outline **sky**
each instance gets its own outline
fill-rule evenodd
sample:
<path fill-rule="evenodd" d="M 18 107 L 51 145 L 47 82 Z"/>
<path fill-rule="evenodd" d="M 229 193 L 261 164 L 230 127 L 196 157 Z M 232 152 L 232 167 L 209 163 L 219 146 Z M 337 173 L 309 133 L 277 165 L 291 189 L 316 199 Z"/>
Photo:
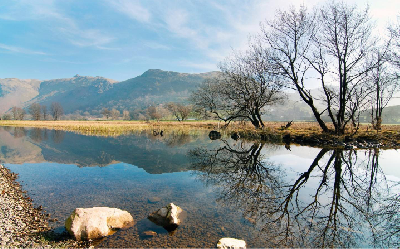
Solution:
<path fill-rule="evenodd" d="M 218 64 L 235 50 L 242 50 L 246 48 L 249 37 L 259 32 L 260 22 L 273 19 L 277 9 L 286 10 L 292 5 L 297 7 L 303 4 L 309 8 L 324 3 L 318 0 L 290 0 L 286 1 L 266 0 L 234 0 L 230 1 L 216 0 L 103 0 L 0 0 L 0 78 L 41 79 L 70 78 L 77 74 L 88 76 L 101 76 L 119 81 L 135 77 L 150 69 L 159 69 L 187 73 L 198 73 L 218 70 Z M 364 8 L 369 5 L 371 17 L 375 20 L 378 30 L 384 32 L 388 23 L 395 21 L 400 12 L 400 0 L 350 0 L 346 2 Z"/>

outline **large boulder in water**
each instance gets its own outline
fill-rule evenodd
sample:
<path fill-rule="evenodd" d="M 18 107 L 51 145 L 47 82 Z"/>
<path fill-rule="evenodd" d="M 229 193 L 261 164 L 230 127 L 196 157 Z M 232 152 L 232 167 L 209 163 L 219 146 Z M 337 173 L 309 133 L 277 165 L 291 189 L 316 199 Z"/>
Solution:
<path fill-rule="evenodd" d="M 174 231 L 178 227 L 181 222 L 180 214 L 182 213 L 182 209 L 178 206 L 172 203 L 171 203 L 166 206 L 152 213 L 147 218 L 156 224 L 163 227 L 168 231 L 170 232 Z"/>
<path fill-rule="evenodd" d="M 222 249 L 245 249 L 246 247 L 246 243 L 244 240 L 240 240 L 233 238 L 221 238 L 217 244 L 217 248 Z"/>
<path fill-rule="evenodd" d="M 92 208 L 76 208 L 75 210 L 66 221 L 65 224 L 67 231 L 79 241 L 83 240 L 98 239 L 107 236 L 111 234 L 117 229 L 126 228 L 130 227 L 134 225 L 134 221 L 132 216 L 126 211 L 121 210 L 116 208 L 102 207 L 94 207 Z"/>

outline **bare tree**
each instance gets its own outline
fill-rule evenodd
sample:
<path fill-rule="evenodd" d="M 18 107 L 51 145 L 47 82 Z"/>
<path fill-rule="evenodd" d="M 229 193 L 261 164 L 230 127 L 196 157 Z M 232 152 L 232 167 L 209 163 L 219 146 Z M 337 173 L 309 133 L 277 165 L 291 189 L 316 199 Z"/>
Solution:
<path fill-rule="evenodd" d="M 130 119 L 135 120 L 148 120 L 149 118 L 147 114 L 147 109 L 134 109 L 129 112 L 130 118 Z"/>
<path fill-rule="evenodd" d="M 17 110 L 18 107 L 14 106 L 13 108 L 12 106 L 11 113 L 14 120 L 17 120 L 17 112 L 18 108 Z"/>
<path fill-rule="evenodd" d="M 17 117 L 19 120 L 23 120 L 26 114 L 26 111 L 24 109 L 20 108 L 18 108 Z"/>
<path fill-rule="evenodd" d="M 108 108 L 104 108 L 101 113 L 102 115 L 106 117 L 107 121 L 108 120 L 111 114 L 111 112 Z"/>
<path fill-rule="evenodd" d="M 29 107 L 29 111 L 32 116 L 33 120 L 40 120 L 41 114 L 41 105 L 38 103 L 32 103 Z"/>
<path fill-rule="evenodd" d="M 53 120 L 59 120 L 64 113 L 63 109 L 60 103 L 56 102 L 53 102 L 51 105 L 50 110 L 52 117 L 53 115 Z"/>
<path fill-rule="evenodd" d="M 371 106 L 371 122 L 373 126 L 377 131 L 381 130 L 382 118 L 383 110 L 388 104 L 391 99 L 398 88 L 397 80 L 397 76 L 395 72 L 391 69 L 391 65 L 388 60 L 380 58 L 386 55 L 381 53 L 377 53 L 372 55 L 372 59 L 377 63 L 376 67 L 368 73 L 368 80 L 370 85 L 371 91 L 374 93 L 369 96 L 369 102 Z"/>
<path fill-rule="evenodd" d="M 117 120 L 120 116 L 120 111 L 119 111 L 114 108 L 114 109 L 111 110 L 111 116 L 113 120 Z"/>
<path fill-rule="evenodd" d="M 178 121 L 182 121 L 187 119 L 192 109 L 193 108 L 189 105 L 185 105 L 178 103 L 171 102 L 167 104 L 167 109 L 175 116 Z"/>
<path fill-rule="evenodd" d="M 376 41 L 371 34 L 372 30 L 372 26 L 368 11 L 368 7 L 360 12 L 355 6 L 349 6 L 343 2 L 334 2 L 319 10 L 318 21 L 319 26 L 318 30 L 313 38 L 314 51 L 309 60 L 311 66 L 319 73 L 321 84 L 323 88 L 326 105 L 328 114 L 335 128 L 335 134 L 344 134 L 346 125 L 350 122 L 354 123 L 358 121 L 356 116 L 365 109 L 367 105 L 363 102 L 370 93 L 366 85 L 368 73 L 381 62 L 368 63 L 368 58 L 369 54 L 374 52 L 374 45 Z M 331 84 L 327 85 L 330 78 L 332 80 Z"/>
<path fill-rule="evenodd" d="M 2 117 L 2 120 L 11 120 L 12 119 L 12 115 L 8 113 L 6 115 L 5 113 Z"/>
<path fill-rule="evenodd" d="M 14 120 L 23 120 L 26 114 L 26 111 L 23 109 L 19 107 L 14 106 L 11 110 L 12 116 Z"/>
<path fill-rule="evenodd" d="M 305 7 L 301 7 L 298 11 L 292 7 L 288 12 L 279 11 L 274 20 L 266 22 L 261 27 L 262 31 L 258 43 L 253 44 L 254 50 L 258 50 L 260 54 L 264 55 L 265 60 L 270 66 L 266 68 L 268 73 L 281 77 L 283 81 L 287 83 L 286 87 L 298 92 L 300 97 L 311 109 L 318 123 L 324 132 L 330 131 L 322 118 L 322 113 L 316 107 L 315 98 L 307 88 L 306 83 L 306 74 L 310 68 L 308 61 L 305 59 L 305 55 L 309 53 L 312 39 L 316 31 L 315 16 L 308 13 Z"/>
<path fill-rule="evenodd" d="M 389 31 L 391 35 L 392 40 L 391 47 L 391 53 L 390 62 L 398 69 L 400 69 L 400 14 L 397 18 L 397 22 L 395 25 L 391 25 L 389 28 Z M 400 72 L 397 73 L 397 78 L 400 78 Z"/>
<path fill-rule="evenodd" d="M 158 107 L 154 106 L 151 106 L 147 108 L 147 114 L 150 118 L 151 119 L 159 121 L 163 116 L 161 111 Z"/>
<path fill-rule="evenodd" d="M 219 119 L 225 121 L 227 125 L 234 120 L 248 120 L 257 128 L 265 127 L 261 117 L 265 110 L 266 106 L 274 105 L 282 101 L 285 97 L 281 90 L 283 86 L 280 80 L 272 74 L 265 73 L 267 64 L 262 62 L 262 54 L 250 50 L 243 54 L 235 54 L 232 58 L 228 58 L 225 62 L 220 65 L 222 73 L 216 77 L 206 81 L 200 85 L 199 89 L 192 93 L 191 100 L 197 108 L 200 107 L 216 116 Z"/>
<path fill-rule="evenodd" d="M 41 111 L 43 115 L 43 120 L 47 120 L 47 114 L 48 116 L 47 107 L 46 105 L 41 105 Z"/>
<path fill-rule="evenodd" d="M 279 12 L 274 20 L 266 23 L 262 26 L 262 31 L 259 41 L 252 46 L 262 53 L 269 64 L 267 68 L 268 73 L 282 77 L 283 81 L 287 82 L 286 87 L 297 91 L 300 97 L 311 109 L 315 118 L 324 132 L 331 132 L 322 117 L 326 114 L 334 126 L 336 134 L 344 134 L 346 126 L 350 123 L 357 124 L 360 113 L 367 109 L 366 97 L 370 92 L 366 85 L 367 79 L 367 73 L 376 67 L 376 63 L 368 64 L 368 54 L 373 52 L 375 41 L 371 34 L 372 28 L 370 18 L 367 9 L 360 11 L 354 6 L 349 6 L 343 2 L 334 2 L 325 5 L 311 13 L 302 6 L 298 11 L 293 8 L 286 12 Z M 319 82 L 322 89 L 321 96 L 313 96 L 308 85 L 310 78 L 314 78 L 314 82 Z M 322 101 L 325 105 L 322 111 L 317 108 L 316 101 Z"/>
<path fill-rule="evenodd" d="M 128 110 L 123 110 L 123 120 L 130 120 L 130 114 Z"/>

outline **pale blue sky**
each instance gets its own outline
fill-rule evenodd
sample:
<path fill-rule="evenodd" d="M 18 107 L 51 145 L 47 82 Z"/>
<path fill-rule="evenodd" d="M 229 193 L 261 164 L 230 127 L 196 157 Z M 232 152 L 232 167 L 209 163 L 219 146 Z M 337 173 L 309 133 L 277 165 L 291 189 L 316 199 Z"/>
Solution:
<path fill-rule="evenodd" d="M 310 8 L 321 1 L 317 0 L 264 1 L 256 0 L 219 1 L 197 0 L 193 1 L 175 0 L 148 0 L 144 1 L 126 0 L 0 0 L 0 78 L 42 79 L 68 78 L 77 74 L 91 76 L 101 76 L 121 81 L 140 75 L 148 69 L 160 69 L 180 72 L 195 73 L 217 70 L 217 64 L 227 56 L 234 49 L 242 49 L 246 47 L 248 36 L 258 32 L 260 21 L 273 18 L 276 9 L 286 9 L 291 5 L 298 6 L 303 3 Z M 371 16 L 377 20 L 378 27 L 384 27 L 400 13 L 400 0 L 352 0 L 348 3 L 357 3 L 359 7 L 365 7 L 369 3 Z"/>

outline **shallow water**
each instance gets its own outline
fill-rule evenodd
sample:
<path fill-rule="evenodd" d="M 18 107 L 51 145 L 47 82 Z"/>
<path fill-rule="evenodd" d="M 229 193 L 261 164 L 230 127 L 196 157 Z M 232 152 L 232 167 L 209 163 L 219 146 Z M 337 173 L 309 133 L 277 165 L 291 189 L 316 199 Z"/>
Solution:
<path fill-rule="evenodd" d="M 39 129 L 5 127 L 0 129 L 0 160 L 14 172 L 19 173 L 19 179 L 34 201 L 35 205 L 40 205 L 60 222 L 51 223 L 58 231 L 62 230 L 64 221 L 76 207 L 106 206 L 120 208 L 131 213 L 138 224 L 126 230 L 122 230 L 98 242 L 98 247 L 214 247 L 221 237 L 233 237 L 246 240 L 249 247 L 274 247 L 278 246 L 307 247 L 333 246 L 338 247 L 393 247 L 399 245 L 399 214 L 400 152 L 393 150 L 368 150 L 346 151 L 236 141 L 223 136 L 222 140 L 210 140 L 204 131 L 190 134 L 164 131 L 164 136 L 155 136 L 150 132 L 143 132 L 117 137 L 100 137 L 79 135 L 69 132 Z M 187 213 L 183 223 L 172 235 L 148 220 L 147 215 L 171 202 L 179 206 Z M 153 237 L 144 236 L 143 231 L 152 230 L 158 234 Z"/>

